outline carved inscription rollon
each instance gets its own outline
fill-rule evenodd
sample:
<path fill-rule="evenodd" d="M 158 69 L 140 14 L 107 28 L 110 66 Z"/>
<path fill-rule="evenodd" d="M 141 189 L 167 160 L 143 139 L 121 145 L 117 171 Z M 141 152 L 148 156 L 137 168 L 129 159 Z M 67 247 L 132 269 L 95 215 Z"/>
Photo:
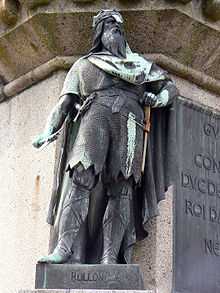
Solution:
<path fill-rule="evenodd" d="M 72 282 L 102 282 L 110 282 L 114 281 L 117 282 L 123 277 L 117 272 L 104 272 L 106 271 L 98 272 L 87 272 L 75 271 L 71 273 L 71 278 Z"/>

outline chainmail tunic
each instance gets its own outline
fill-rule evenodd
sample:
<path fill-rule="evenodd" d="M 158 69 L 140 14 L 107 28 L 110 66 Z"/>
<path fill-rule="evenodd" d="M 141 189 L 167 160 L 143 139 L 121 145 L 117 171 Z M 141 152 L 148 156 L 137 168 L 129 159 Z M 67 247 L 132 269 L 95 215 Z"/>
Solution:
<path fill-rule="evenodd" d="M 92 94 L 95 98 L 89 108 L 82 116 L 79 130 L 73 148 L 69 166 L 71 169 L 80 163 L 87 169 L 91 166 L 94 166 L 95 173 L 98 174 L 104 170 L 108 177 L 116 179 L 120 173 L 127 179 L 133 175 L 136 182 L 140 181 L 143 146 L 143 130 L 144 114 L 140 102 L 144 93 L 144 85 L 137 86 L 124 81 L 105 72 L 88 61 L 88 59 L 79 59 L 73 66 L 67 75 L 61 95 L 73 93 L 79 96 L 83 101 Z"/>

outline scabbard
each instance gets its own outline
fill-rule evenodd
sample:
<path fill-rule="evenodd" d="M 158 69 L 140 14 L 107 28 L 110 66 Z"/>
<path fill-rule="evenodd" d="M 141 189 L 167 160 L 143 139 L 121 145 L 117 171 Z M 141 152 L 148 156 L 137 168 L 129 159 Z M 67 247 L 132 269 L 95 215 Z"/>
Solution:
<path fill-rule="evenodd" d="M 147 147 L 148 141 L 148 136 L 150 129 L 150 107 L 145 107 L 144 110 L 145 117 L 145 121 L 144 138 L 144 144 L 143 151 L 142 168 L 142 173 L 144 173 L 146 158 Z"/>

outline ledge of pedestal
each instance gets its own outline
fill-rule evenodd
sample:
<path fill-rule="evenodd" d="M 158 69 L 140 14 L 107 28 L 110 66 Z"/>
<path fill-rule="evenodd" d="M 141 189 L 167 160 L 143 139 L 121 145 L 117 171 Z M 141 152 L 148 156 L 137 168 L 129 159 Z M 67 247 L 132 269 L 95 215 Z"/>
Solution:
<path fill-rule="evenodd" d="M 156 292 L 155 290 L 104 290 L 84 289 L 63 289 L 40 289 L 30 290 L 26 289 L 28 290 L 19 290 L 18 293 L 156 293 Z M 157 292 L 158 293 L 160 293 L 161 292 Z"/>

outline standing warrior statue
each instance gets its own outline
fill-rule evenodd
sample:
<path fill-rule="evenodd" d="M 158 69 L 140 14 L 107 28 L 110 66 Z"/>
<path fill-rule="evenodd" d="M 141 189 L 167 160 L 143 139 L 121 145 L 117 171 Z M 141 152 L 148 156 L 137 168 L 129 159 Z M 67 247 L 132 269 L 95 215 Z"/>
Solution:
<path fill-rule="evenodd" d="M 163 152 L 156 154 L 157 144 L 154 150 L 149 145 L 146 153 L 146 118 L 144 114 L 146 109 L 168 106 L 178 94 L 176 87 L 166 73 L 154 63 L 131 51 L 126 41 L 123 29 L 123 18 L 117 10 L 102 10 L 93 18 L 94 37 L 93 46 L 88 55 L 81 58 L 74 64 L 67 75 L 58 104 L 53 108 L 43 133 L 36 138 L 33 145 L 38 148 L 55 139 L 60 130 L 65 128 L 64 143 L 61 152 L 54 191 L 54 195 L 50 207 L 49 223 L 52 223 L 52 216 L 56 215 L 55 225 L 58 235 L 55 247 L 51 254 L 38 261 L 48 263 L 100 263 L 104 264 L 127 263 L 131 261 L 131 249 L 140 233 L 140 228 L 150 217 L 155 215 L 158 198 L 158 193 L 163 192 L 166 184 L 160 177 L 166 178 L 155 166 L 164 163 Z M 149 164 L 149 159 L 153 153 L 156 155 Z M 146 235 L 142 228 L 142 238 Z M 145 170 L 142 170 L 146 158 Z"/>

